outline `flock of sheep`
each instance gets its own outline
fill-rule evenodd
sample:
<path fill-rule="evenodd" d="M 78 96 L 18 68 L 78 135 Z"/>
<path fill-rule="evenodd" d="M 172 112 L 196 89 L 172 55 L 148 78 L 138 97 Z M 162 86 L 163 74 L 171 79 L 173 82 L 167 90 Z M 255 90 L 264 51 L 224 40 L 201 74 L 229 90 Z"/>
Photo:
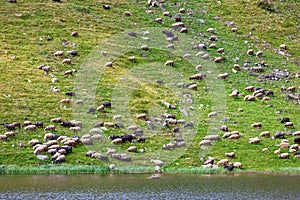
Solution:
<path fill-rule="evenodd" d="M 91 145 L 95 142 L 102 142 L 106 140 L 103 136 L 102 132 L 103 128 L 112 129 L 118 128 L 125 129 L 124 125 L 115 121 L 122 120 L 122 115 L 116 115 L 112 118 L 115 122 L 98 122 L 90 131 L 90 133 L 79 137 L 83 125 L 81 121 L 72 120 L 70 121 L 64 121 L 60 118 L 55 118 L 50 120 L 51 124 L 44 127 L 44 122 L 38 122 L 24 121 L 22 124 L 18 122 L 10 123 L 6 122 L 2 124 L 7 128 L 7 132 L 0 136 L 0 140 L 6 140 L 11 137 L 15 136 L 15 130 L 23 128 L 26 132 L 35 131 L 39 128 L 43 128 L 45 132 L 43 140 L 33 139 L 27 142 L 32 146 L 34 155 L 41 155 L 50 154 L 54 164 L 58 164 L 65 161 L 68 154 L 72 152 L 77 144 Z M 110 162 L 110 158 L 126 162 L 132 162 L 130 154 L 144 151 L 144 149 L 138 149 L 133 143 L 144 143 L 148 139 L 143 136 L 143 131 L 136 126 L 133 125 L 126 128 L 134 133 L 131 134 L 117 135 L 110 135 L 111 145 L 121 145 L 125 143 L 133 144 L 127 149 L 127 153 L 118 152 L 113 148 L 107 148 L 105 154 L 94 151 L 89 151 L 84 155 L 105 162 Z M 280 139 L 279 149 L 274 152 L 281 159 L 290 159 L 290 154 L 294 153 L 294 158 L 300 158 L 299 146 L 300 142 L 300 131 L 294 131 L 292 135 L 287 135 L 286 133 L 278 132 L 273 135 L 268 131 L 264 131 L 255 137 L 249 139 L 248 143 L 255 145 L 261 143 L 261 138 L 276 139 Z M 210 35 L 209 39 L 211 44 L 199 44 L 193 47 L 194 50 L 198 50 L 196 56 L 202 59 L 210 59 L 216 63 L 224 61 L 223 53 L 225 52 L 224 48 L 217 48 L 218 37 L 214 35 L 217 29 L 210 28 L 206 30 Z M 245 102 L 250 101 L 270 101 L 274 94 L 272 90 L 248 85 L 242 93 L 235 88 L 229 96 L 233 98 L 243 98 Z M 201 163 L 203 168 L 215 168 L 219 166 L 225 166 L 226 169 L 231 170 L 234 168 L 243 168 L 242 164 L 238 161 L 231 163 L 236 157 L 238 151 L 226 152 L 223 159 L 219 159 L 216 166 L 214 157 L 210 157 Z M 193 128 L 193 123 L 185 121 L 170 113 L 166 113 L 163 120 L 158 118 L 155 124 L 160 124 L 167 130 L 175 133 L 184 128 Z M 221 125 L 220 130 L 224 132 L 223 136 L 217 135 L 206 135 L 199 144 L 201 147 L 206 146 L 211 146 L 214 142 L 218 142 L 222 140 L 237 140 L 244 136 L 237 130 L 231 130 L 225 125 Z M 188 33 L 188 31 L 179 14 L 186 14 L 185 8 L 180 8 L 179 13 L 174 17 L 163 7 L 163 2 L 148 0 L 149 7 L 159 6 L 163 11 L 163 16 L 174 18 L 174 24 L 170 27 L 181 34 Z M 162 145 L 162 149 L 168 151 L 178 148 L 183 148 L 187 145 L 183 138 L 179 137 L 168 143 Z M 72 64 L 72 58 L 64 58 L 65 55 L 72 56 L 77 56 L 77 50 L 62 51 L 60 50 L 53 53 L 54 57 L 62 57 L 62 64 Z M 166 47 L 171 49 L 175 47 L 175 42 L 179 38 L 167 30 L 163 33 L 170 44 Z M 45 75 L 50 75 L 53 83 L 58 82 L 58 80 L 51 72 L 51 66 L 45 65 L 41 65 L 37 68 L 43 71 Z M 56 134 L 58 125 L 69 129 L 70 133 L 73 133 L 74 137 Z M 155 165 L 156 172 L 160 173 L 163 165 L 163 161 L 155 159 L 149 159 L 149 162 Z M 112 106 L 110 102 L 105 102 L 96 108 L 88 112 L 100 112 Z M 206 78 L 206 74 L 199 72 L 190 76 L 189 80 L 194 81 L 198 81 Z M 260 62 L 248 70 L 258 73 L 262 71 L 266 63 Z M 145 113 L 137 114 L 137 120 L 144 120 L 151 131 L 151 123 Z M 197 90 L 198 82 L 193 82 L 188 84 L 178 85 L 176 86 L 193 90 Z M 212 59 L 206 52 L 207 48 L 215 49 L 221 55 Z M 282 118 L 281 121 L 286 128 L 294 128 L 294 125 L 289 118 Z M 263 52 L 250 49 L 246 52 L 250 56 L 262 57 Z M 286 88 L 282 88 L 282 92 L 291 93 L 295 92 L 297 88 L 294 86 Z M 162 100 L 162 105 L 170 109 L 176 109 L 176 106 Z M 232 74 L 230 72 L 225 72 L 216 76 L 221 79 L 225 79 Z M 63 75 L 70 76 L 74 73 L 76 73 L 76 69 L 64 71 Z M 59 101 L 63 104 L 69 104 L 72 102 L 71 98 L 66 98 Z M 258 122 L 250 125 L 258 130 L 264 125 Z M 232 73 L 245 67 L 235 64 L 232 69 Z M 169 60 L 165 62 L 165 66 L 170 67 L 174 66 L 174 60 Z M 208 114 L 208 117 L 213 118 L 219 114 L 216 110 Z M 123 16 L 128 17 L 132 16 L 131 12 L 125 11 Z M 51 92 L 61 92 L 57 87 L 52 87 Z M 74 92 L 67 92 L 66 95 L 70 97 L 76 96 Z M 163 23 L 163 18 L 156 18 L 154 22 Z M 140 48 L 145 51 L 149 49 L 148 45 L 144 45 Z M 262 152 L 269 152 L 269 147 L 263 147 Z M 74 37 L 78 36 L 78 32 L 72 32 L 70 36 Z M 105 63 L 106 68 L 112 66 L 113 62 Z M 83 104 L 84 100 L 77 100 L 75 104 Z M 38 156 L 39 159 L 49 159 L 48 156 Z M 231 31 L 235 33 L 239 30 L 234 26 Z M 116 169 L 115 164 L 110 164 L 110 169 Z M 103 8 L 109 10 L 110 5 L 103 5 Z M 127 59 L 131 61 L 137 60 L 134 56 Z M 286 46 L 281 44 L 280 48 L 286 51 Z M 187 59 L 192 55 L 186 54 L 182 56 Z M 200 71 L 202 66 L 196 66 L 196 70 Z M 289 149 L 289 153 L 285 152 L 285 149 Z M 154 176 L 151 178 L 157 178 L 160 176 Z M 244 96 L 244 92 L 249 94 Z M 150 9 L 146 12 L 151 13 Z M 106 53 L 102 52 L 105 57 Z"/>

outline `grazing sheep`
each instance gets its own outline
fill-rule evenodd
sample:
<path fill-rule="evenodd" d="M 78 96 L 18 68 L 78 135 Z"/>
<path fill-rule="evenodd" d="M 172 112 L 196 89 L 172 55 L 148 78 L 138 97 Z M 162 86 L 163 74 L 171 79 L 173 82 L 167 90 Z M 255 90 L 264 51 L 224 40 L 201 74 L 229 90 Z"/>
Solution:
<path fill-rule="evenodd" d="M 229 153 L 225 153 L 225 155 L 226 157 L 235 158 L 235 152 L 231 152 Z"/>
<path fill-rule="evenodd" d="M 154 164 L 155 166 L 159 166 L 162 167 L 163 165 L 163 161 L 159 160 L 155 160 L 151 159 L 150 162 Z"/>
<path fill-rule="evenodd" d="M 62 51 L 57 51 L 52 55 L 57 56 L 63 56 L 64 54 L 64 52 Z"/>
<path fill-rule="evenodd" d="M 71 59 L 67 58 L 63 60 L 62 63 L 63 64 L 71 64 Z"/>
<path fill-rule="evenodd" d="M 69 99 L 63 99 L 59 102 L 66 104 L 70 104 L 71 102 L 71 100 Z"/>
<path fill-rule="evenodd" d="M 55 131 L 55 128 L 57 128 L 53 125 L 49 125 L 45 127 L 44 131 Z"/>
<path fill-rule="evenodd" d="M 232 30 L 232 32 L 236 33 L 238 30 L 238 28 L 234 27 L 230 30 Z"/>
<path fill-rule="evenodd" d="M 253 123 L 251 126 L 254 128 L 262 127 L 262 124 L 260 123 Z"/>
<path fill-rule="evenodd" d="M 114 140 L 110 143 L 113 144 L 118 144 L 123 143 L 123 142 L 122 138 L 115 138 L 117 139 L 112 139 Z"/>
<path fill-rule="evenodd" d="M 162 23 L 163 19 L 162 21 L 162 18 L 157 18 L 156 17 L 155 22 Z"/>
<path fill-rule="evenodd" d="M 146 119 L 147 117 L 146 113 L 142 113 L 137 115 L 137 119 Z"/>
<path fill-rule="evenodd" d="M 247 95 L 244 97 L 244 101 L 255 101 L 256 97 L 252 95 Z"/>
<path fill-rule="evenodd" d="M 247 51 L 247 54 L 250 55 L 254 55 L 254 51 L 255 50 L 251 49 Z"/>
<path fill-rule="evenodd" d="M 285 134 L 286 133 L 280 132 L 276 132 L 275 134 L 275 138 L 282 138 L 280 139 L 284 138 Z"/>
<path fill-rule="evenodd" d="M 281 159 L 289 159 L 289 154 L 287 153 L 281 153 L 281 154 L 277 156 Z"/>
<path fill-rule="evenodd" d="M 98 134 L 102 133 L 101 129 L 97 128 L 93 128 L 88 132 Z"/>
<path fill-rule="evenodd" d="M 294 141 L 295 144 L 300 144 L 300 138 L 295 138 Z"/>
<path fill-rule="evenodd" d="M 59 143 L 55 140 L 49 140 L 46 144 L 48 147 L 53 145 L 57 145 Z"/>
<path fill-rule="evenodd" d="M 76 126 L 74 127 L 70 127 L 70 130 L 74 132 L 74 133 L 79 132 L 81 132 L 81 127 L 80 126 Z"/>
<path fill-rule="evenodd" d="M 122 120 L 122 115 L 115 115 L 113 118 L 114 121 L 118 120 Z"/>
<path fill-rule="evenodd" d="M 132 16 L 132 13 L 128 11 L 125 11 L 124 14 L 124 16 L 129 16 L 127 17 Z"/>
<path fill-rule="evenodd" d="M 34 150 L 34 154 L 36 155 L 42 152 L 44 152 L 48 151 L 48 146 L 46 145 L 38 145 Z"/>
<path fill-rule="evenodd" d="M 176 28 L 180 27 L 184 27 L 184 23 L 182 22 L 177 22 L 173 24 L 172 23 L 172 27 L 176 27 Z"/>
<path fill-rule="evenodd" d="M 33 139 L 29 141 L 28 144 L 34 146 L 39 143 L 40 143 L 39 140 L 35 139 Z"/>
<path fill-rule="evenodd" d="M 215 32 L 214 28 L 209 28 L 208 27 L 207 32 L 214 33 Z"/>
<path fill-rule="evenodd" d="M 226 79 L 229 75 L 229 73 L 225 72 L 225 73 L 220 74 L 216 77 L 223 79 Z"/>
<path fill-rule="evenodd" d="M 222 159 L 216 164 L 223 166 L 230 164 L 229 163 L 228 159 Z"/>
<path fill-rule="evenodd" d="M 217 116 L 217 112 L 213 111 L 214 112 L 210 112 L 208 115 L 208 117 L 213 117 Z"/>
<path fill-rule="evenodd" d="M 296 88 L 295 86 L 290 86 L 292 87 L 288 87 L 286 90 L 290 92 L 294 92 Z"/>
<path fill-rule="evenodd" d="M 111 154 L 111 157 L 119 160 L 127 162 L 131 162 L 131 158 L 126 154 L 122 154 L 114 153 L 115 154 Z"/>
<path fill-rule="evenodd" d="M 294 144 L 290 146 L 290 149 L 293 149 L 298 150 L 299 149 L 299 145 L 298 144 Z"/>
<path fill-rule="evenodd" d="M 284 118 L 280 118 L 281 121 L 279 122 L 283 123 L 290 122 L 290 118 L 286 118 L 288 117 Z"/>
<path fill-rule="evenodd" d="M 233 134 L 228 137 L 230 139 L 239 139 L 240 137 L 240 135 L 238 134 Z"/>
<path fill-rule="evenodd" d="M 26 126 L 34 124 L 30 121 L 24 121 L 22 125 L 22 127 L 26 127 Z"/>
<path fill-rule="evenodd" d="M 36 131 L 36 126 L 34 125 L 29 125 L 25 127 L 24 130 L 27 131 Z"/>
<path fill-rule="evenodd" d="M 233 134 L 230 132 L 225 132 L 222 138 L 224 139 L 229 137 Z"/>
<path fill-rule="evenodd" d="M 255 88 L 253 87 L 255 86 L 249 86 L 244 89 L 244 90 L 248 91 L 252 91 L 253 92 Z"/>
<path fill-rule="evenodd" d="M 106 151 L 106 155 L 111 155 L 117 152 L 116 151 L 115 149 L 108 148 Z"/>
<path fill-rule="evenodd" d="M 286 127 L 290 127 L 294 128 L 293 122 L 287 122 L 283 125 Z"/>
<path fill-rule="evenodd" d="M 92 139 L 90 138 L 81 138 L 80 141 L 82 144 L 87 145 L 92 145 Z"/>
<path fill-rule="evenodd" d="M 208 135 L 204 137 L 204 140 L 220 140 L 220 136 L 218 135 Z"/>
<path fill-rule="evenodd" d="M 254 138 L 250 138 L 248 142 L 250 144 L 259 144 L 260 143 L 260 139 L 256 137 Z"/>
<path fill-rule="evenodd" d="M 263 137 L 270 137 L 270 132 L 268 131 L 264 131 L 258 136 Z"/>
<path fill-rule="evenodd" d="M 173 60 L 169 60 L 165 62 L 165 65 L 168 66 L 174 66 L 174 61 Z"/>
<path fill-rule="evenodd" d="M 55 135 L 51 133 L 46 133 L 44 136 L 44 141 L 48 140 L 46 139 L 50 139 Z"/>
<path fill-rule="evenodd" d="M 131 146 L 126 150 L 129 152 L 137 152 L 137 147 L 135 146 Z"/>
<path fill-rule="evenodd" d="M 230 95 L 230 97 L 236 98 L 237 96 L 238 98 L 239 92 L 238 90 L 234 90 Z"/>
<path fill-rule="evenodd" d="M 136 61 L 136 57 L 134 56 L 132 56 L 128 58 L 129 61 L 134 62 Z"/>
<path fill-rule="evenodd" d="M 267 147 L 265 148 L 264 149 L 263 147 L 262 152 L 269 152 L 269 149 L 271 148 Z"/>
<path fill-rule="evenodd" d="M 283 142 L 280 143 L 280 148 L 283 148 L 281 149 L 285 148 L 289 148 L 290 147 L 289 143 Z"/>
<path fill-rule="evenodd" d="M 4 135 L 6 135 L 8 137 L 15 137 L 15 133 L 11 131 L 9 132 L 5 132 Z"/>
<path fill-rule="evenodd" d="M 56 123 L 61 123 L 62 122 L 61 118 L 54 118 L 49 121 Z"/>
<path fill-rule="evenodd" d="M 4 135 L 0 135 L 0 140 L 6 140 L 7 139 L 7 135 L 3 134 Z"/>
<path fill-rule="evenodd" d="M 211 146 L 212 145 L 210 140 L 203 140 L 198 144 L 201 146 Z"/>
<path fill-rule="evenodd" d="M 238 162 L 234 162 L 233 165 L 236 169 L 237 168 L 242 169 L 242 163 Z"/>
<path fill-rule="evenodd" d="M 203 163 L 202 168 L 212 168 L 213 166 L 213 164 L 209 163 L 208 164 L 204 164 Z"/>
<path fill-rule="evenodd" d="M 263 55 L 263 52 L 262 51 L 258 51 L 256 54 L 257 57 L 259 57 Z"/>
<path fill-rule="evenodd" d="M 197 90 L 197 86 L 198 88 L 197 84 L 192 84 L 188 86 L 188 90 L 189 89 Z"/>
<path fill-rule="evenodd" d="M 278 155 L 282 152 L 280 151 L 282 150 L 278 149 L 274 151 L 274 154 L 278 154 Z"/>
<path fill-rule="evenodd" d="M 98 134 L 91 136 L 91 139 L 94 140 L 102 140 L 102 135 Z"/>

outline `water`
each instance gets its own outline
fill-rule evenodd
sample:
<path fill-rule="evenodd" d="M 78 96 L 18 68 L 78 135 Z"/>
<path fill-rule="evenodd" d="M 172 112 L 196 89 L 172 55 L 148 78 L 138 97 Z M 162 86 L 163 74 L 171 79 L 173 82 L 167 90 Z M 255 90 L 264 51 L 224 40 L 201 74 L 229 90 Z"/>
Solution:
<path fill-rule="evenodd" d="M 159 180 L 147 179 L 148 175 L 60 175 L 38 176 L 0 176 L 0 199 L 60 199 L 150 199 L 244 199 L 268 199 L 272 200 L 277 199 L 300 199 L 299 188 L 300 180 L 300 176 L 276 175 L 259 175 L 255 174 L 249 175 L 163 175 Z"/>

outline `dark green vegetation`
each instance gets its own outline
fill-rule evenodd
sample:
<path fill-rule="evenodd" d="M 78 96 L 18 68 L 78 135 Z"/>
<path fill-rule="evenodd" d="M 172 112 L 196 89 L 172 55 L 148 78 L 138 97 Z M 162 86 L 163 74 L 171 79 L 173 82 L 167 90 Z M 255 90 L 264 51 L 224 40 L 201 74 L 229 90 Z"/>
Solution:
<path fill-rule="evenodd" d="M 280 92 L 280 86 L 296 86 L 295 94 L 299 92 L 299 78 L 294 77 L 299 71 L 300 28 L 299 15 L 300 4 L 295 1 L 264 1 L 226 0 L 219 4 L 214 1 L 187 1 L 176 7 L 173 1 L 166 1 L 163 5 L 174 17 L 180 8 L 186 8 L 186 13 L 182 14 L 182 20 L 190 32 L 185 35 L 190 38 L 196 36 L 195 42 L 209 42 L 208 37 L 214 35 L 205 31 L 211 27 L 216 29 L 215 35 L 220 39 L 214 43 L 225 49 L 224 62 L 216 63 L 219 73 L 230 72 L 230 76 L 224 80 L 226 109 L 221 115 L 231 118 L 225 123 L 231 131 L 238 130 L 243 136 L 238 140 L 223 139 L 215 143 L 205 157 L 211 156 L 218 160 L 224 158 L 224 152 L 236 151 L 236 158 L 228 160 L 242 162 L 244 170 L 267 171 L 298 171 L 300 159 L 294 159 L 292 152 L 289 159 L 279 159 L 277 154 L 273 154 L 274 150 L 278 149 L 279 139 L 262 138 L 259 145 L 248 144 L 248 138 L 257 137 L 263 131 L 270 131 L 272 136 L 277 131 L 285 132 L 290 143 L 293 143 L 292 133 L 300 130 L 299 113 L 299 103 L 285 100 L 287 92 Z M 0 5 L 1 20 L 0 25 L 1 44 L 0 59 L 0 116 L 1 122 L 23 121 L 23 116 L 32 121 L 41 121 L 48 126 L 51 118 L 60 117 L 65 121 L 73 119 L 73 106 L 60 104 L 60 100 L 66 98 L 65 92 L 73 91 L 76 73 L 72 76 L 63 76 L 64 71 L 72 69 L 80 70 L 80 66 L 92 50 L 104 40 L 117 33 L 133 29 L 158 26 L 169 29 L 175 20 L 163 15 L 160 7 L 151 8 L 153 14 L 145 13 L 149 6 L 143 1 L 136 2 L 130 1 L 64 1 L 57 3 L 50 1 L 19 1 L 15 4 L 5 2 Z M 148 57 L 144 58 L 137 52 L 130 52 L 114 61 L 114 67 L 105 71 L 105 75 L 100 79 L 96 94 L 97 108 L 102 102 L 110 101 L 114 86 L 121 76 L 130 69 L 148 63 L 156 64 L 163 67 L 166 60 L 174 60 L 175 64 L 174 68 L 186 78 L 196 72 L 190 64 L 179 55 L 170 54 L 156 49 L 150 49 L 147 53 Z M 195 100 L 194 106 L 195 110 L 201 105 L 198 131 L 191 146 L 176 160 L 170 165 L 170 169 L 201 167 L 202 163 L 199 159 L 199 155 L 203 155 L 199 143 L 208 132 L 211 119 L 206 115 L 212 111 L 211 105 L 210 86 L 204 81 L 197 81 L 198 91 L 191 91 L 193 95 L 200 94 Z M 0 161 L 2 165 L 32 166 L 50 164 L 36 158 L 28 141 L 35 138 L 43 141 L 44 132 L 41 128 L 34 132 L 26 132 L 22 130 L 14 137 L 0 142 Z M 153 104 L 157 105 L 160 99 L 177 102 L 165 87 L 154 84 L 136 89 L 130 101 L 130 114 L 134 117 L 136 113 L 148 112 Z M 268 103 L 258 99 L 252 102 L 244 102 L 243 97 L 229 98 L 232 89 L 237 89 L 246 95 L 252 93 L 243 90 L 249 85 L 274 90 L 274 95 Z M 99 161 L 85 156 L 86 147 L 81 144 L 75 147 L 73 152 L 67 156 L 66 163 L 76 165 L 104 165 Z M 173 133 L 148 137 L 145 144 L 137 144 L 137 148 L 143 148 L 149 152 L 160 149 L 162 145 L 172 141 Z M 240 69 L 236 74 L 232 73 L 235 57 L 239 58 L 238 64 L 243 65 L 247 59 L 251 62 L 250 66 L 263 60 L 268 64 L 261 72 L 253 73 Z M 274 81 L 258 79 L 259 75 L 273 73 L 277 68 L 288 71 L 293 77 Z M 75 49 L 79 52 L 77 56 L 65 55 L 63 58 L 72 58 L 72 65 L 61 64 L 62 58 L 53 56 L 54 52 L 61 50 L 65 51 Z M 41 70 L 37 69 L 40 64 L 51 65 L 51 73 L 60 80 L 53 84 L 49 75 L 45 76 Z M 95 112 L 100 121 L 113 121 L 109 109 L 102 112 Z M 288 116 L 294 124 L 294 128 L 286 128 L 275 118 Z M 275 53 L 274 49 L 279 49 L 280 44 L 286 44 L 288 53 L 292 55 L 287 57 Z M 57 124 L 57 129 L 54 133 L 71 136 L 75 134 Z M 246 54 L 249 49 L 264 51 L 262 57 L 250 56 Z M 225 25 L 225 20 L 232 21 L 238 29 L 238 33 L 233 33 L 230 27 Z M 214 49 L 208 49 L 211 58 L 221 55 Z M 262 129 L 251 128 L 251 123 L 262 122 Z M 136 56 L 138 61 L 134 63 L 127 61 L 128 56 Z M 164 24 L 153 22 L 156 17 L 163 17 Z M 110 10 L 104 10 L 101 5 L 105 3 L 112 5 Z M 50 91 L 51 86 L 57 87 L 61 92 L 55 93 Z M 119 132 L 116 130 L 105 131 L 105 136 Z M 78 31 L 78 37 L 70 37 L 72 31 Z M 269 146 L 271 151 L 263 153 L 261 149 Z M 124 17 L 124 11 L 130 11 L 132 16 Z M 146 127 L 143 121 L 137 120 L 139 126 Z M 62 40 L 67 40 L 70 44 L 62 46 Z M 1 125 L 1 135 L 7 130 Z M 179 115 L 179 111 L 165 110 Z M 53 37 L 52 41 L 47 41 L 47 37 Z M 215 133 L 223 135 L 222 131 L 215 131 Z M 124 149 L 128 148 L 131 144 L 125 144 Z M 198 51 L 191 51 L 193 57 Z M 238 112 L 238 108 L 242 108 L 244 112 Z M 180 37 L 183 33 L 175 33 Z M 206 23 L 200 23 L 201 18 Z M 281 151 L 288 152 L 289 148 Z"/>

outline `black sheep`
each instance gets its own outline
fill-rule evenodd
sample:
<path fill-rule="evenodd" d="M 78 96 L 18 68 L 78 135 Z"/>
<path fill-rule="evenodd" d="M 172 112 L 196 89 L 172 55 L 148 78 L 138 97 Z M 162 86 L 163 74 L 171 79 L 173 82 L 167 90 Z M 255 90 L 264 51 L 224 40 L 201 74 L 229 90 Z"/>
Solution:
<path fill-rule="evenodd" d="M 95 122 L 94 128 L 101 127 L 105 126 L 104 125 L 104 122 L 97 122 L 96 124 Z"/>
<path fill-rule="evenodd" d="M 75 92 L 66 92 L 66 95 L 69 96 L 75 96 Z"/>
<path fill-rule="evenodd" d="M 281 124 L 282 123 L 290 122 L 290 118 L 282 118 L 281 120 Z"/>
<path fill-rule="evenodd" d="M 110 6 L 105 4 L 103 4 L 102 7 L 107 10 L 110 10 Z"/>
<path fill-rule="evenodd" d="M 295 138 L 294 141 L 295 144 L 300 144 L 300 138 Z"/>
<path fill-rule="evenodd" d="M 52 136 L 51 134 L 50 140 L 55 140 L 59 138 L 61 136 L 58 134 L 53 134 Z"/>
<path fill-rule="evenodd" d="M 71 123 L 73 122 L 67 121 L 63 122 L 60 124 L 64 127 L 72 127 L 75 126 Z"/>
<path fill-rule="evenodd" d="M 105 102 L 102 104 L 106 107 L 111 107 L 111 102 Z"/>
<path fill-rule="evenodd" d="M 37 121 L 34 123 L 33 123 L 36 127 L 40 127 L 43 128 L 43 122 Z"/>
<path fill-rule="evenodd" d="M 145 137 L 142 136 L 138 138 L 137 142 L 145 142 L 146 138 L 145 140 Z"/>
<path fill-rule="evenodd" d="M 233 171 L 234 170 L 234 166 L 232 165 L 226 165 L 225 164 L 224 169 L 227 169 L 229 171 Z"/>
<path fill-rule="evenodd" d="M 275 138 L 279 138 L 283 139 L 285 134 L 282 132 L 276 132 L 275 134 Z"/>
<path fill-rule="evenodd" d="M 128 134 L 124 134 L 126 135 L 121 136 L 122 142 L 125 143 L 127 141 L 132 142 L 133 138 L 134 140 L 134 135 Z"/>
<path fill-rule="evenodd" d="M 115 127 L 120 128 L 124 128 L 125 126 L 121 123 L 117 123 L 116 122 Z"/>

